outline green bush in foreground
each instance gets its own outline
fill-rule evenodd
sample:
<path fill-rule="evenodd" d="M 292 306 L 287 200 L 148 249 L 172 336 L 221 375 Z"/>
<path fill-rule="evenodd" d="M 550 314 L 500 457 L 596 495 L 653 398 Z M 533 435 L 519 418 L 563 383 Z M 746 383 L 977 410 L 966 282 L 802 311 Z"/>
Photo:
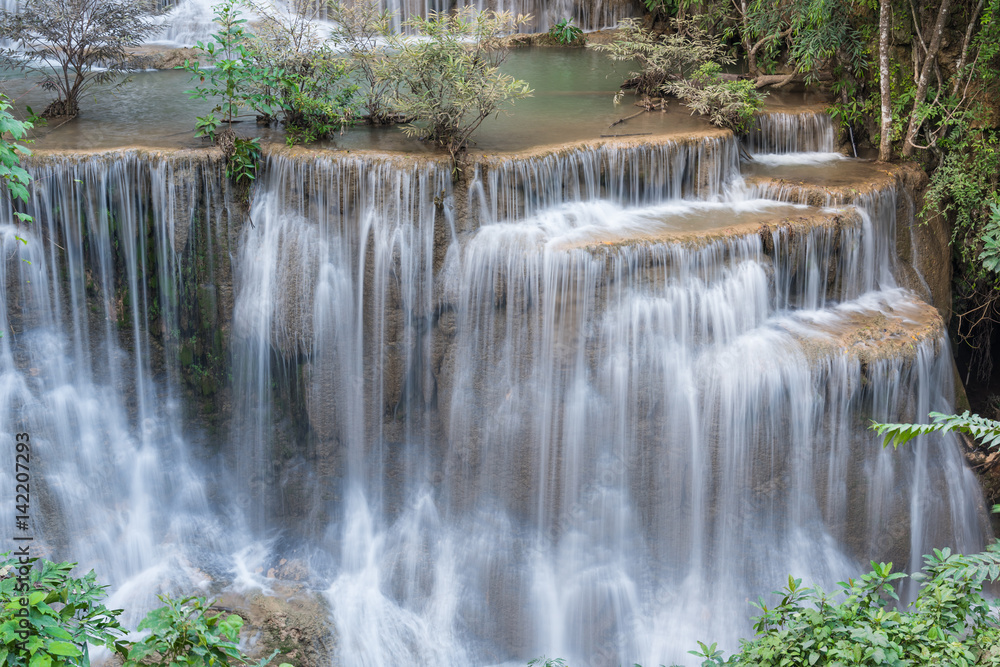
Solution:
<path fill-rule="evenodd" d="M 893 584 L 909 575 L 892 572 L 892 563 L 872 563 L 872 571 L 856 579 L 838 583 L 839 591 L 830 594 L 817 587 L 803 587 L 800 580 L 791 578 L 784 589 L 775 593 L 781 600 L 771 608 L 762 599 L 756 604 L 762 613 L 755 620 L 756 637 L 741 642 L 740 650 L 726 660 L 713 644 L 691 653 L 703 659 L 703 667 L 730 665 L 754 665 L 766 667 L 818 665 L 825 666 L 948 666 L 1000 665 L 1000 651 L 994 647 L 1000 637 L 1000 628 L 982 591 L 984 582 L 996 580 L 1000 574 L 1000 542 L 981 554 L 963 557 L 944 548 L 926 556 L 924 569 L 913 577 L 922 583 L 916 602 L 907 607 L 901 606 Z"/>
<path fill-rule="evenodd" d="M 238 615 L 213 612 L 204 597 L 188 597 L 176 600 L 166 596 L 159 596 L 164 606 L 149 612 L 138 628 L 148 633 L 138 641 L 129 641 L 117 618 L 123 611 L 108 609 L 102 602 L 107 587 L 98 584 L 93 570 L 82 577 L 71 576 L 75 563 L 58 563 L 0 553 L 0 664 L 10 667 L 89 667 L 89 645 L 106 648 L 122 658 L 124 667 L 208 667 L 253 664 L 257 667 L 266 666 L 277 653 L 257 663 L 251 663 L 237 645 L 243 621 Z M 279 667 L 292 667 L 285 662 Z"/>
<path fill-rule="evenodd" d="M 922 583 L 918 597 L 911 606 L 901 606 L 894 586 L 909 575 L 892 572 L 892 563 L 872 563 L 872 571 L 858 578 L 838 583 L 838 590 L 829 594 L 817 586 L 804 587 L 801 580 L 790 577 L 785 588 L 774 593 L 779 601 L 771 607 L 761 598 L 755 605 L 762 613 L 754 619 L 755 638 L 742 640 L 739 650 L 727 659 L 715 644 L 699 643 L 700 649 L 688 652 L 702 659 L 702 667 L 746 666 L 765 667 L 943 667 L 1000 666 L 1000 626 L 982 592 L 984 582 L 1000 579 L 1000 541 L 978 555 L 962 556 L 944 548 L 924 557 L 925 567 L 912 577 Z M 568 667 L 564 661 L 539 658 L 528 664 L 538 667 Z"/>
<path fill-rule="evenodd" d="M 99 601 L 105 597 L 104 586 L 98 585 L 93 571 L 80 578 L 69 576 L 74 564 L 43 561 L 37 564 L 34 558 L 19 559 L 4 553 L 0 560 L 0 663 L 12 667 L 58 667 L 89 664 L 88 644 L 109 649 L 120 654 L 125 654 L 126 646 L 120 642 L 123 633 L 117 618 L 122 610 L 109 610 Z"/>

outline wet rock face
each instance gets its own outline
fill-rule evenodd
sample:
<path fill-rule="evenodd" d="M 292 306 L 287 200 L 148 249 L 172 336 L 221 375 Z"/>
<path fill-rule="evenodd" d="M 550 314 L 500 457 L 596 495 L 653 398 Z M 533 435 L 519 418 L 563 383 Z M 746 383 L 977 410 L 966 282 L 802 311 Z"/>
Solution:
<path fill-rule="evenodd" d="M 901 259 L 912 266 L 925 284 L 929 294 L 929 302 L 936 307 L 946 322 L 950 319 L 952 298 L 951 288 L 952 274 L 951 249 L 951 229 L 947 217 L 938 211 L 924 211 L 924 195 L 929 184 L 929 180 L 923 170 L 913 164 L 903 164 L 897 173 L 901 187 L 907 197 L 901 199 L 897 219 L 911 221 L 909 225 L 899 226 L 898 231 L 897 245 Z"/>
<path fill-rule="evenodd" d="M 131 54 L 126 68 L 134 70 L 154 69 L 159 70 L 172 70 L 184 65 L 186 61 L 196 61 L 202 54 L 194 48 L 177 48 L 154 45 L 147 45 L 129 50 Z"/>
<path fill-rule="evenodd" d="M 240 639 L 247 655 L 256 662 L 278 651 L 271 664 L 276 665 L 286 662 L 299 667 L 330 667 L 335 664 L 336 636 L 330 623 L 329 609 L 320 594 L 293 580 L 277 580 L 268 592 L 255 592 L 242 594 L 226 593 L 217 599 L 215 607 L 237 614 L 245 621 Z M 299 564 L 302 576 L 306 566 Z"/>

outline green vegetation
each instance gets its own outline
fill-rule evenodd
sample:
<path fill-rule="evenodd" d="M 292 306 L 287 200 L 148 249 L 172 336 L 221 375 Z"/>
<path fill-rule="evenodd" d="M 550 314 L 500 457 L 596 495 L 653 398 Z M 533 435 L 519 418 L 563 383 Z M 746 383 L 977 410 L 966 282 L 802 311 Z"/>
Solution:
<path fill-rule="evenodd" d="M 81 578 L 70 575 L 74 564 L 42 561 L 36 565 L 35 559 L 20 559 L 4 553 L 0 559 L 0 662 L 11 667 L 61 667 L 88 663 L 88 644 L 109 649 L 123 655 L 127 648 L 121 641 L 122 632 L 117 617 L 122 610 L 108 610 L 100 601 L 105 597 L 104 586 L 98 585 L 93 570 Z"/>
<path fill-rule="evenodd" d="M 335 3 L 330 6 L 330 17 L 335 25 L 331 33 L 330 40 L 346 53 L 350 76 L 358 83 L 365 111 L 364 120 L 372 125 L 384 125 L 394 123 L 399 116 L 392 111 L 391 102 L 396 86 L 396 82 L 379 74 L 386 69 L 388 61 L 392 56 L 388 46 L 393 38 L 392 22 L 394 14 L 387 10 L 381 10 L 377 3 L 361 0 L 350 4 Z"/>
<path fill-rule="evenodd" d="M 204 136 L 221 145 L 229 161 L 229 173 L 239 181 L 253 178 L 253 165 L 260 148 L 251 140 L 221 137 L 218 128 L 225 122 L 229 132 L 243 109 L 254 110 L 259 123 L 282 122 L 289 145 L 328 138 L 362 116 L 373 125 L 406 120 L 403 129 L 408 135 L 436 143 L 455 156 L 466 148 L 472 134 L 486 118 L 503 110 L 504 105 L 531 94 L 526 83 L 498 71 L 510 51 L 504 38 L 529 19 L 491 11 L 476 12 L 470 8 L 415 17 L 406 24 L 419 39 L 404 38 L 389 31 L 393 14 L 379 10 L 374 2 L 330 5 L 331 16 L 339 22 L 328 40 L 319 35 L 309 16 L 317 7 L 309 0 L 298 0 L 300 13 L 286 14 L 269 3 L 246 0 L 225 0 L 215 7 L 218 30 L 209 44 L 197 44 L 209 65 L 189 61 L 184 64 L 198 85 L 188 93 L 194 98 L 219 100 L 210 113 L 197 119 L 196 136 Z M 249 8 L 262 19 L 254 25 L 257 34 L 249 33 L 242 9 Z"/>
<path fill-rule="evenodd" d="M 43 117 L 74 116 L 79 112 L 79 100 L 96 86 L 117 82 L 120 86 L 127 81 L 129 48 L 139 46 L 160 27 L 150 16 L 155 10 L 154 2 L 146 0 L 24 0 L 17 11 L 0 11 L 0 37 L 14 41 L 18 48 L 3 51 L 2 59 L 6 65 L 41 74 L 44 88 L 55 91 L 58 97 L 42 113 Z"/>
<path fill-rule="evenodd" d="M 213 66 L 206 68 L 198 61 L 186 61 L 181 68 L 190 72 L 200 85 L 187 92 L 192 99 L 217 99 L 216 104 L 206 116 L 196 118 L 196 136 L 207 138 L 220 146 L 227 161 L 226 176 L 238 183 L 245 183 L 255 178 L 256 166 L 260 153 L 258 140 L 238 137 L 232 127 L 242 109 L 254 103 L 265 105 L 251 85 L 268 81 L 267 72 L 252 67 L 245 48 L 248 36 L 245 30 L 246 19 L 242 17 L 240 0 L 228 0 L 214 7 L 215 21 L 220 28 L 212 35 L 213 41 L 206 43 L 198 42 L 197 47 Z M 227 127 L 223 132 L 218 129 L 224 122 Z"/>
<path fill-rule="evenodd" d="M 721 66 L 716 62 L 706 62 L 687 79 L 667 82 L 662 89 L 682 99 L 693 112 L 707 116 L 714 125 L 730 129 L 737 134 L 746 134 L 752 129 L 756 112 L 762 105 L 766 95 L 757 91 L 753 82 L 748 80 L 722 80 L 721 75 Z"/>
<path fill-rule="evenodd" d="M 486 118 L 498 112 L 506 105 L 531 94 L 527 83 L 500 72 L 499 67 L 510 53 L 505 37 L 527 21 L 527 17 L 489 11 L 477 12 L 471 6 L 450 13 L 430 12 L 426 18 L 415 16 L 405 24 L 421 39 L 397 41 L 398 51 L 395 56 L 382 62 L 378 71 L 380 78 L 398 82 L 391 106 L 411 121 L 402 128 L 408 135 L 433 142 L 448 150 L 453 157 L 465 148 L 472 134 Z"/>
<path fill-rule="evenodd" d="M 254 179 L 261 152 L 258 138 L 238 137 L 232 127 L 243 109 L 252 109 L 265 123 L 280 117 L 286 128 L 289 144 L 325 138 L 348 123 L 355 112 L 351 106 L 354 87 L 341 85 L 346 67 L 315 34 L 311 22 L 269 14 L 264 5 L 250 5 L 263 19 L 260 23 L 265 35 L 258 36 L 248 32 L 242 9 L 248 6 L 241 0 L 227 0 L 215 7 L 218 29 L 210 43 L 198 43 L 197 47 L 211 64 L 206 68 L 198 61 L 186 61 L 182 68 L 190 72 L 199 85 L 189 92 L 192 99 L 217 99 L 217 103 L 208 115 L 197 118 L 196 136 L 203 136 L 218 144 L 227 158 L 227 176 L 237 183 L 246 183 Z M 220 133 L 219 128 L 225 122 L 227 129 Z"/>
<path fill-rule="evenodd" d="M 28 188 L 31 178 L 30 174 L 20 165 L 21 156 L 30 155 L 30 150 L 17 141 L 24 141 L 28 131 L 33 127 L 32 121 L 20 121 L 12 115 L 10 101 L 4 96 L 0 94 L 0 178 L 3 184 L 3 191 L 11 198 L 13 205 L 17 202 L 28 203 Z M 14 214 L 17 222 L 32 222 L 32 217 L 25 213 L 15 210 Z M 27 243 L 22 237 L 16 236 L 19 241 Z"/>
<path fill-rule="evenodd" d="M 240 0 L 227 0 L 214 7 L 215 15 L 214 19 L 219 28 L 212 36 L 213 40 L 207 43 L 198 42 L 195 48 L 207 58 L 210 66 L 206 68 L 198 61 L 186 61 L 181 68 L 190 72 L 199 85 L 187 92 L 191 99 L 219 99 L 207 116 L 197 118 L 197 136 L 207 137 L 214 143 L 217 139 L 218 127 L 224 122 L 230 131 L 242 108 L 249 106 L 251 94 L 248 86 L 258 73 L 250 70 L 245 62 L 246 57 L 245 42 L 249 39 L 244 27 L 247 21 L 242 15 Z"/>
<path fill-rule="evenodd" d="M 649 13 L 656 19 L 667 18 L 677 16 L 679 12 L 683 10 L 685 6 L 690 4 L 690 0 L 643 0 L 643 3 Z"/>
<path fill-rule="evenodd" d="M 258 113 L 258 122 L 279 120 L 284 126 L 289 145 L 325 139 L 353 122 L 359 111 L 355 96 L 358 86 L 346 82 L 350 62 L 337 54 L 320 34 L 314 20 L 318 18 L 320 5 L 312 0 L 294 0 L 291 13 L 268 2 L 249 2 L 250 7 L 259 19 L 255 22 L 255 34 L 246 36 L 242 48 L 248 75 L 249 105 Z"/>
<path fill-rule="evenodd" d="M 256 667 L 264 667 L 277 654 L 253 664 L 239 649 L 238 641 L 243 622 L 238 615 L 212 611 L 209 603 L 202 597 L 188 597 L 178 600 L 160 595 L 163 606 L 150 612 L 137 628 L 149 632 L 139 641 L 129 641 L 117 618 L 123 611 L 109 609 L 101 603 L 107 587 L 98 584 L 93 570 L 81 577 L 71 575 L 76 563 L 55 563 L 39 559 L 0 554 L 0 663 L 12 667 L 89 667 L 89 645 L 108 649 L 121 658 L 124 667 L 204 667 L 252 664 Z M 285 662 L 279 667 L 292 667 Z"/>
<path fill-rule="evenodd" d="M 827 592 L 816 586 L 808 587 L 790 576 L 784 589 L 774 592 L 775 600 L 771 605 L 761 597 L 754 605 L 761 611 L 754 619 L 754 638 L 741 640 L 739 650 L 727 659 L 717 645 L 699 642 L 699 649 L 688 652 L 702 659 L 702 667 L 746 666 L 761 667 L 883 667 L 1000 666 L 1000 628 L 983 593 L 984 584 L 1000 579 L 1000 541 L 980 554 L 964 556 L 944 548 L 924 557 L 924 569 L 912 577 L 921 587 L 913 605 L 902 605 L 895 588 L 909 575 L 893 571 L 892 563 L 871 563 L 872 571 L 839 584 L 834 592 Z M 543 657 L 528 663 L 538 667 L 567 667 L 563 660 L 547 660 Z"/>
<path fill-rule="evenodd" d="M 803 587 L 801 580 L 790 577 L 785 588 L 774 593 L 779 600 L 771 607 L 762 599 L 755 604 L 762 613 L 754 619 L 755 638 L 742 641 L 739 651 L 726 660 L 714 645 L 700 644 L 700 651 L 690 651 L 703 659 L 702 667 L 720 667 L 724 665 L 752 665 L 760 667 L 853 665 L 858 666 L 939 666 L 1000 665 L 1000 653 L 994 648 L 1000 637 L 1000 629 L 983 594 L 983 585 L 1000 577 L 1000 543 L 994 543 L 985 553 L 969 556 L 957 555 L 944 548 L 924 557 L 924 569 L 913 577 L 920 582 L 920 591 L 913 605 L 901 606 L 894 586 L 909 575 L 893 572 L 891 563 L 872 563 L 872 571 L 856 579 L 838 583 L 838 591 L 829 594 L 818 587 Z"/>
<path fill-rule="evenodd" d="M 926 424 L 902 423 L 873 423 L 871 428 L 884 438 L 884 446 L 892 445 L 894 449 L 921 435 L 944 432 L 961 432 L 969 435 L 988 448 L 1000 447 L 1000 423 L 966 411 L 960 415 L 946 414 L 930 412 L 932 423 Z"/>
<path fill-rule="evenodd" d="M 614 60 L 639 64 L 640 69 L 628 73 L 629 78 L 623 86 L 634 88 L 637 94 L 649 97 L 667 94 L 680 98 L 693 112 L 708 116 L 713 124 L 742 134 L 750 130 L 756 110 L 762 105 L 765 95 L 758 92 L 752 80 L 727 80 L 722 73 L 722 66 L 734 64 L 735 58 L 722 42 L 692 21 L 674 20 L 674 32 L 658 34 L 635 19 L 621 21 L 619 37 L 612 43 L 595 47 L 605 52 Z"/>
<path fill-rule="evenodd" d="M 548 34 L 560 43 L 566 45 L 574 43 L 583 38 L 583 30 L 574 24 L 572 18 L 564 18 L 550 27 Z"/>
<path fill-rule="evenodd" d="M 662 94 L 666 83 L 690 78 L 698 69 L 707 63 L 712 62 L 722 65 L 735 63 L 735 59 L 722 42 L 694 23 L 675 21 L 671 32 L 661 34 L 643 26 L 638 19 L 625 19 L 619 23 L 619 34 L 615 41 L 595 48 L 606 53 L 612 60 L 637 64 L 639 68 L 628 73 L 626 85 L 640 95 L 652 96 Z"/>
<path fill-rule="evenodd" d="M 212 612 L 205 598 L 192 596 L 176 600 L 166 596 L 158 596 L 165 605 L 148 613 L 137 629 L 150 631 L 148 635 L 128 648 L 126 665 L 146 665 L 160 667 L 171 667 L 185 665 L 192 667 L 212 667 L 216 665 L 249 664 L 238 645 L 239 634 L 244 622 L 236 613 L 223 616 L 217 612 Z M 259 663 L 258 667 L 265 666 L 278 651 L 274 651 L 270 658 Z"/>

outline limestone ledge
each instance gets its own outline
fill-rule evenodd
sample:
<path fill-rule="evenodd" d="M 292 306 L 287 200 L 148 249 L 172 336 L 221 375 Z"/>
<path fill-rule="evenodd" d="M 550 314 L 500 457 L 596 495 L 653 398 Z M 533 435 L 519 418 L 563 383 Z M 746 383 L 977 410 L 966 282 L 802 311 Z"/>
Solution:
<path fill-rule="evenodd" d="M 799 323 L 800 326 L 790 327 L 789 332 L 800 340 L 805 351 L 814 358 L 831 357 L 839 353 L 845 353 L 859 360 L 864 370 L 879 362 L 912 360 L 921 346 L 929 345 L 938 350 L 945 336 L 944 322 L 933 307 L 911 294 L 911 299 L 898 299 L 875 298 L 876 303 L 847 304 L 833 309 L 835 317 L 826 322 L 819 321 Z"/>
<path fill-rule="evenodd" d="M 872 198 L 891 189 L 896 188 L 896 249 L 905 285 L 933 304 L 945 320 L 950 319 L 951 297 L 950 226 L 945 216 L 933 210 L 922 216 L 928 176 L 914 163 L 898 163 L 890 164 L 857 160 L 847 160 L 821 169 L 815 168 L 789 167 L 751 171 L 745 178 L 749 190 L 762 197 L 814 206 L 841 206 Z M 789 174 L 788 169 L 798 169 L 795 177 Z"/>

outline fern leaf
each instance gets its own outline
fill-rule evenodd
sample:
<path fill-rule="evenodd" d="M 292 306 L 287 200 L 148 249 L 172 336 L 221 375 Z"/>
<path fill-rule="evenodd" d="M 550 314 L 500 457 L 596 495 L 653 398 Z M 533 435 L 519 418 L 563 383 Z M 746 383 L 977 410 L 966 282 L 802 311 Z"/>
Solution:
<path fill-rule="evenodd" d="M 931 412 L 929 416 L 934 421 L 929 424 L 895 423 L 886 423 L 872 422 L 870 428 L 883 437 L 883 446 L 887 447 L 891 444 L 895 449 L 920 435 L 944 432 L 960 432 L 968 434 L 985 446 L 992 448 L 1000 445 L 1000 422 L 988 419 L 966 411 L 959 415 Z"/>

